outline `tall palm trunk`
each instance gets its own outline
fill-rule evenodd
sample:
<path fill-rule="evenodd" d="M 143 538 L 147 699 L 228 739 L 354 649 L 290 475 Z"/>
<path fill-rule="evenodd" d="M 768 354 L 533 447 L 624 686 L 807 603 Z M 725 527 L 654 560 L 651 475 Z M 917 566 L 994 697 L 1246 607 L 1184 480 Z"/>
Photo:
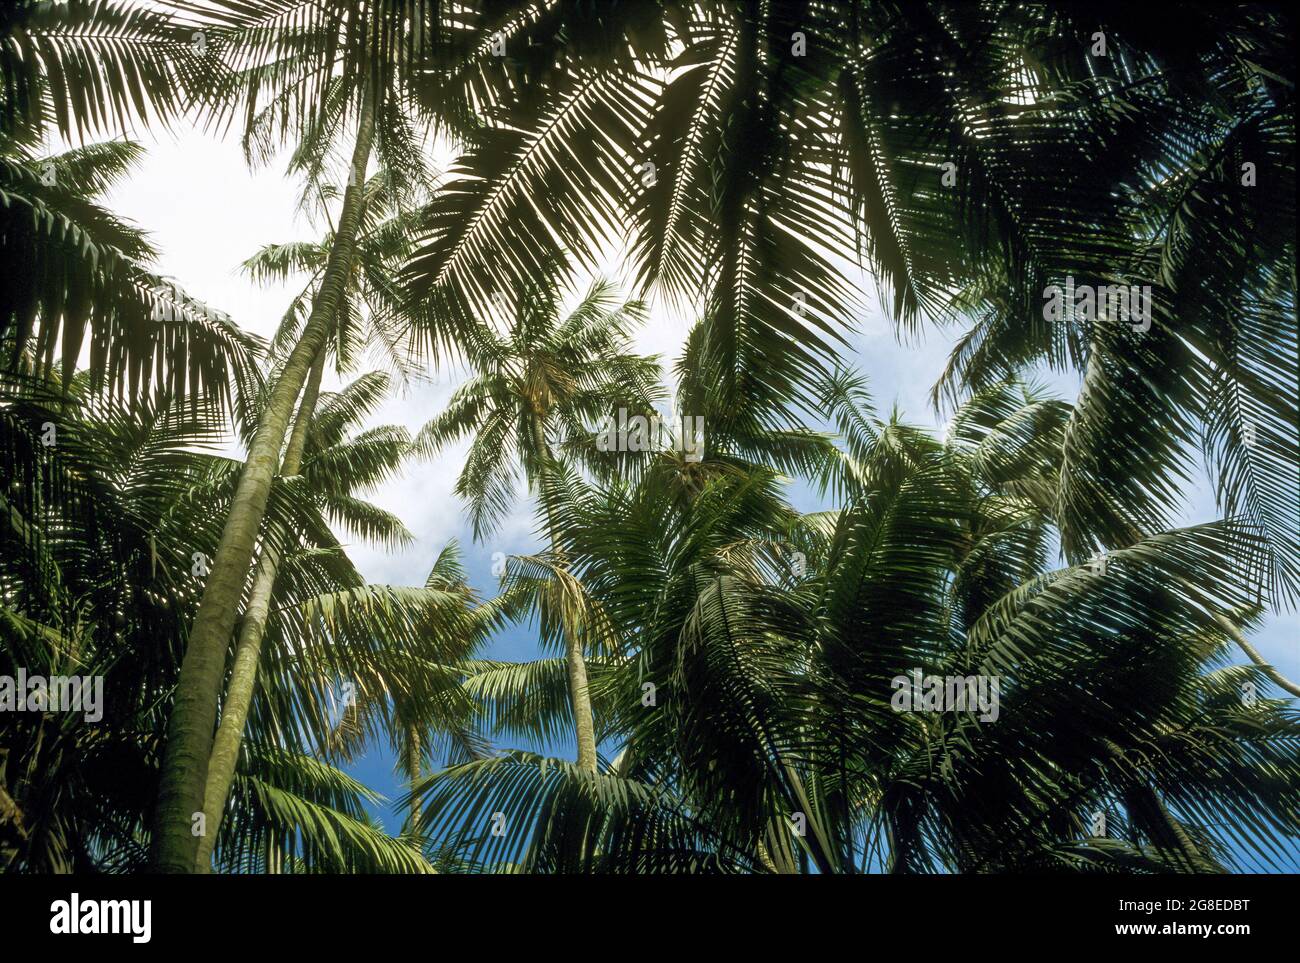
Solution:
<path fill-rule="evenodd" d="M 413 791 L 421 776 L 422 739 L 419 727 L 412 725 L 408 727 L 404 767 Z M 412 792 L 409 817 L 411 835 L 416 838 L 422 840 L 419 824 L 422 810 L 419 796 Z"/>
<path fill-rule="evenodd" d="M 564 628 L 565 654 L 570 699 L 574 715 L 577 746 L 577 763 L 580 768 L 593 773 L 597 771 L 596 745 L 594 733 L 593 713 L 590 700 L 587 670 L 579 633 L 575 627 L 565 624 Z M 547 519 L 552 554 L 563 563 L 556 527 L 549 499 L 550 487 L 551 455 L 546 443 L 540 414 L 533 417 L 534 440 L 540 460 L 539 489 Z"/>
<path fill-rule="evenodd" d="M 281 559 L 272 539 L 267 539 L 251 594 L 245 610 L 234 660 L 208 767 L 203 806 L 207 831 L 199 840 L 195 866 L 196 873 L 210 872 L 211 857 L 236 768 L 243 733 L 254 692 L 264 634 Z M 322 347 L 313 365 L 281 467 L 282 477 L 299 474 L 308 429 L 317 402 L 327 351 Z"/>
<path fill-rule="evenodd" d="M 265 874 L 281 874 L 283 867 L 283 850 L 280 846 L 278 838 L 273 834 L 267 836 L 265 847 Z"/>
<path fill-rule="evenodd" d="M 192 828 L 192 818 L 203 810 L 205 786 L 228 647 L 274 477 L 280 464 L 280 451 L 296 401 L 316 357 L 324 345 L 344 289 L 359 226 L 362 187 L 376 123 L 373 88 L 363 100 L 352 160 L 350 178 L 324 275 L 301 338 L 288 357 L 254 436 L 189 637 L 176 689 L 164 753 L 152 837 L 152 863 L 156 872 L 187 873 L 193 871 L 199 838 Z"/>

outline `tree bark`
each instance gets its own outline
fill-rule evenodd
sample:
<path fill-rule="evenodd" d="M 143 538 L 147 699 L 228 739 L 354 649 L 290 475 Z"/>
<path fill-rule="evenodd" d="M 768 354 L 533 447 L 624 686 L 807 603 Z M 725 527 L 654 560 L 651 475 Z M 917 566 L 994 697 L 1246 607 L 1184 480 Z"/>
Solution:
<path fill-rule="evenodd" d="M 571 626 L 565 626 L 565 654 L 569 691 L 574 716 L 577 747 L 577 765 L 592 774 L 597 771 L 596 743 L 594 733 L 593 713 L 590 700 L 587 669 L 580 639 Z M 537 447 L 540 461 L 539 492 L 546 516 L 553 555 L 563 563 L 555 524 L 548 498 L 550 490 L 549 479 L 551 459 L 540 416 L 533 415 L 534 442 Z"/>
<path fill-rule="evenodd" d="M 195 868 L 198 873 L 211 872 L 211 857 L 233 780 L 248 714 L 255 691 L 263 639 L 281 559 L 273 539 L 267 539 L 251 594 L 245 610 L 233 665 L 208 767 L 203 806 L 207 831 L 199 840 Z M 281 475 L 287 477 L 299 474 L 308 428 L 317 403 L 327 351 L 323 346 L 313 365 L 298 412 L 297 419 L 281 465 Z"/>
<path fill-rule="evenodd" d="M 565 647 L 566 666 L 571 700 L 574 713 L 577 744 L 577 763 L 579 767 L 594 774 L 597 770 L 597 761 L 592 708 L 589 695 L 587 670 L 579 639 L 571 632 L 566 632 Z"/>
<path fill-rule="evenodd" d="M 362 105 L 348 184 L 326 269 L 305 328 L 274 387 L 251 444 L 187 644 L 170 717 L 152 829 L 151 856 L 155 872 L 188 873 L 194 870 L 199 839 L 192 829 L 192 818 L 202 810 L 228 646 L 245 586 L 288 424 L 312 363 L 325 344 L 345 286 L 358 232 L 362 190 L 375 127 L 374 93 L 369 90 Z"/>
<path fill-rule="evenodd" d="M 421 776 L 422 739 L 420 730 L 416 725 L 408 726 L 405 765 L 406 773 L 413 791 Z M 413 837 L 423 840 L 419 825 L 422 812 L 420 798 L 412 792 L 410 809 L 410 831 Z"/>
<path fill-rule="evenodd" d="M 273 834 L 269 834 L 266 840 L 265 851 L 265 872 L 269 875 L 281 874 L 283 869 L 283 851 L 280 846 L 277 837 Z"/>

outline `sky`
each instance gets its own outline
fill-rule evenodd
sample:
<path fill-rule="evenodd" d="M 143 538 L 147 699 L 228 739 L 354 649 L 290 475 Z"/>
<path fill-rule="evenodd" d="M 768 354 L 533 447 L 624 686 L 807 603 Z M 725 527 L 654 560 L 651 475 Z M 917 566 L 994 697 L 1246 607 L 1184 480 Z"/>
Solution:
<path fill-rule="evenodd" d="M 108 195 L 108 207 L 148 231 L 160 254 L 157 271 L 176 280 L 190 295 L 226 312 L 244 329 L 269 338 L 298 286 L 258 287 L 237 273 L 237 265 L 265 243 L 317 239 L 320 233 L 295 211 L 299 186 L 284 176 L 282 159 L 254 173 L 248 169 L 236 138 L 224 140 L 182 129 L 177 134 L 140 137 L 148 152 L 133 174 Z M 485 597 L 495 594 L 496 579 L 490 574 L 493 553 L 528 554 L 540 548 L 532 506 L 524 492 L 498 531 L 481 545 L 473 542 L 463 506 L 453 492 L 467 443 L 427 462 L 409 462 L 403 474 L 372 491 L 368 499 L 397 514 L 416 538 L 412 546 L 394 553 L 344 540 L 350 556 L 369 582 L 422 585 L 437 552 L 450 540 L 458 538 L 472 583 Z M 845 361 L 865 373 L 877 409 L 884 415 L 896 404 L 910 422 L 942 431 L 943 419 L 930 408 L 928 396 L 959 330 L 932 330 L 902 345 L 877 309 L 865 308 Z M 442 376 L 431 383 L 415 384 L 386 401 L 369 424 L 401 424 L 414 435 L 425 422 L 440 411 L 454 389 L 454 377 Z M 1254 640 L 1262 653 L 1290 678 L 1300 678 L 1300 618 L 1293 612 L 1272 616 Z M 640 351 L 659 354 L 669 369 L 694 319 L 651 301 L 649 322 L 636 338 Z M 350 768 L 354 775 L 391 799 L 400 795 L 389 753 L 377 748 Z M 521 660 L 539 657 L 531 634 L 525 626 L 503 633 L 484 654 L 491 658 Z M 1188 494 L 1183 524 L 1217 518 L 1207 479 Z M 792 502 L 803 511 L 817 507 L 814 493 L 798 483 L 789 490 Z M 1047 381 L 1069 398 L 1078 383 L 1071 377 L 1058 376 Z M 376 812 L 392 830 L 401 822 L 385 807 Z M 618 279 L 618 258 L 609 258 L 607 274 Z M 340 385 L 331 372 L 326 375 L 325 391 Z M 552 753 L 571 755 L 572 747 L 554 745 Z"/>

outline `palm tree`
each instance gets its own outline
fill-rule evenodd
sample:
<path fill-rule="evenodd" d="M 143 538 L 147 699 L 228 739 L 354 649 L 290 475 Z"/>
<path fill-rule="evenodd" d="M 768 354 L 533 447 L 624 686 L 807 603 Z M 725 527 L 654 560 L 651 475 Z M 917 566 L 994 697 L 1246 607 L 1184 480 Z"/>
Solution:
<path fill-rule="evenodd" d="M 620 629 L 625 652 L 610 663 L 599 692 L 620 755 L 602 774 L 518 751 L 448 769 L 423 781 L 425 826 L 476 864 L 546 872 L 979 872 L 1044 870 L 1158 872 L 1286 865 L 1285 838 L 1298 836 L 1296 710 L 1265 696 L 1266 676 L 1255 666 L 1213 668 L 1232 644 L 1213 614 L 1249 608 L 1252 584 L 1239 559 L 1254 537 L 1240 525 L 1222 522 L 1165 532 L 1109 556 L 1104 574 L 1087 565 L 1053 570 L 1047 565 L 1056 528 L 1053 494 L 1071 407 L 1013 382 L 991 387 L 957 411 L 946 441 L 872 413 L 859 381 L 839 373 L 818 386 L 826 412 L 839 425 L 844 451 L 826 478 L 844 494 L 842 510 L 802 517 L 772 497 L 776 482 L 768 470 L 718 475 L 686 502 L 662 474 L 574 489 L 557 511 L 577 574 Z M 903 712 L 892 700 L 914 673 L 1000 682 L 991 704 L 976 711 Z M 540 712 L 555 712 L 556 697 L 517 687 L 491 667 L 496 705 L 526 700 Z M 494 812 L 504 813 L 504 835 L 484 831 Z"/>
<path fill-rule="evenodd" d="M 420 0 L 172 0 L 162 14 L 106 0 L 20 0 L 0 11 L 0 255 L 11 269 L 0 301 L 0 669 L 103 676 L 114 719 L 22 712 L 0 735 L 0 867 L 27 870 L 289 871 L 800 872 L 1212 871 L 1293 866 L 1300 827 L 1300 714 L 1272 688 L 1300 694 L 1248 641 L 1263 612 L 1300 596 L 1293 58 L 1287 17 L 1259 5 L 1187 8 L 1175 41 L 1161 12 L 1120 5 L 894 2 L 574 4 L 549 0 L 449 5 Z M 134 144 L 84 140 L 172 120 L 193 103 L 215 127 L 240 120 L 251 163 L 289 142 L 305 205 L 339 212 L 320 243 L 267 246 L 246 264 L 257 277 L 309 274 L 266 358 L 261 343 L 154 274 L 148 241 L 103 206 L 104 189 L 139 155 Z M 499 597 L 480 605 L 450 549 L 420 586 L 366 585 L 332 530 L 399 542 L 401 522 L 355 495 L 396 468 L 405 433 L 360 427 L 387 384 L 368 375 L 337 395 L 319 395 L 328 353 L 347 371 L 368 342 L 405 378 L 421 354 L 465 353 L 476 372 L 416 443 L 427 454 L 474 436 L 457 489 L 482 540 L 514 503 L 519 468 L 537 498 L 546 551 L 511 560 Z M 642 308 L 599 285 L 563 320 L 554 265 L 595 266 L 611 245 L 627 245 L 637 283 L 700 316 L 677 366 L 678 400 L 709 427 L 705 457 L 600 451 L 595 423 L 620 408 L 644 414 L 661 395 L 657 365 L 628 346 Z M 965 326 L 932 402 L 952 418 L 943 438 L 874 412 L 859 378 L 828 363 L 851 334 L 861 264 L 899 326 Z M 378 798 L 335 766 L 385 740 L 411 788 L 402 838 L 390 838 L 364 814 Z M 564 655 L 518 664 L 470 658 L 491 627 L 536 611 L 542 645 Z M 1224 520 L 1172 528 L 1184 482 L 1207 470 Z M 898 703 L 919 677 L 972 683 L 979 710 Z M 487 749 L 487 736 L 550 743 L 575 731 L 577 763 Z M 1021 382 L 1041 365 L 1082 378 L 1073 405 Z M 422 148 L 434 131 L 463 151 L 449 179 L 435 184 Z M 830 510 L 800 515 L 783 486 L 791 474 L 818 484 Z M 1052 311 L 1046 293 L 1058 285 L 1113 294 Z M 250 454 L 243 465 L 208 451 L 234 429 Z M 345 190 L 326 186 L 336 160 L 348 171 Z M 51 133 L 82 146 L 49 155 Z"/>
<path fill-rule="evenodd" d="M 631 353 L 627 342 L 631 328 L 645 316 L 639 301 L 616 305 L 611 285 L 598 281 L 567 318 L 559 319 L 559 292 L 553 287 L 540 284 L 522 288 L 515 299 L 513 316 L 504 335 L 480 324 L 470 356 L 478 372 L 452 395 L 447 410 L 424 426 L 414 444 L 429 455 L 471 433 L 475 438 L 455 491 L 470 502 L 470 516 L 476 540 L 492 530 L 509 508 L 515 487 L 514 459 L 518 459 L 543 512 L 551 554 L 543 620 L 552 623 L 563 642 L 570 704 L 573 711 L 579 766 L 594 773 L 598 762 L 582 639 L 600 631 L 568 572 L 560 536 L 553 514 L 559 480 L 558 458 L 551 440 L 558 431 L 566 434 L 571 452 L 592 456 L 596 449 L 594 422 L 620 407 L 644 413 L 660 395 L 657 361 Z"/>
<path fill-rule="evenodd" d="M 1100 548 L 1121 547 L 1168 526 L 1178 487 L 1201 467 L 1208 471 L 1222 515 L 1245 515 L 1265 538 L 1258 596 L 1268 604 L 1291 606 L 1300 590 L 1296 534 L 1300 518 L 1295 502 L 1299 377 L 1289 360 L 1295 350 L 1295 145 L 1293 123 L 1294 67 L 1281 52 L 1282 26 L 1269 11 L 1238 11 L 1218 24 L 1218 31 L 1175 52 L 1149 22 L 1127 23 L 1114 11 L 1122 53 L 1103 62 L 1086 100 L 1051 107 L 1046 119 L 1062 127 L 1096 125 L 1091 136 L 1099 146 L 1123 141 L 1125 149 L 1109 156 L 1104 174 L 1061 183 L 1061 199 L 1100 230 L 1067 229 L 1042 253 L 1036 280 L 1059 288 L 1069 279 L 1082 298 L 1113 285 L 1146 286 L 1150 302 L 1146 318 L 1133 319 L 1104 295 L 1091 312 L 1085 300 L 1060 312 L 1046 310 L 1042 297 L 1023 307 L 1004 271 L 968 283 L 952 303 L 973 325 L 953 351 L 947 375 L 935 390 L 935 403 L 959 399 L 1032 364 L 1075 368 L 1083 379 L 1069 432 L 1069 454 L 1059 490 L 1062 536 L 1069 557 L 1078 561 Z M 1277 202 L 1253 188 L 1256 176 L 1284 191 Z M 1058 67 L 1067 78 L 1079 76 L 1082 64 L 1065 62 Z"/>
<path fill-rule="evenodd" d="M 501 606 L 492 601 L 481 604 L 467 582 L 458 545 L 453 540 L 439 552 L 419 594 L 428 597 L 429 603 L 407 646 L 387 651 L 404 666 L 402 672 L 390 671 L 360 679 L 358 695 L 325 741 L 325 751 L 332 757 L 350 760 L 378 740 L 386 739 L 406 784 L 412 788 L 422 779 L 426 760 L 443 759 L 452 764 L 484 757 L 489 747 L 477 730 L 476 704 L 461 685 L 470 657 L 501 618 Z M 436 864 L 446 858 L 438 846 L 421 837 L 419 794 L 409 793 L 405 803 L 404 836 Z"/>
<path fill-rule="evenodd" d="M 331 3 L 304 2 L 287 9 L 281 4 L 218 3 L 176 5 L 192 16 L 191 28 L 204 33 L 217 64 L 206 96 L 215 119 L 241 109 L 250 120 L 246 142 L 253 151 L 268 128 L 300 138 L 296 163 L 310 168 L 354 119 L 355 131 L 344 192 L 329 256 L 302 332 L 276 378 L 251 441 L 239 485 L 189 638 L 171 718 L 153 838 L 156 869 L 170 872 L 189 872 L 195 864 L 197 841 L 189 829 L 192 814 L 201 810 L 227 648 L 255 552 L 256 542 L 294 408 L 335 322 L 351 269 L 361 217 L 361 194 L 372 149 L 391 170 L 403 170 L 419 155 L 404 116 L 408 76 L 438 29 L 437 5 L 420 0 L 337 0 Z"/>
<path fill-rule="evenodd" d="M 354 492 L 361 487 L 375 485 L 396 472 L 408 451 L 409 439 L 404 429 L 388 426 L 370 429 L 351 439 L 345 435 L 385 397 L 388 379 L 377 373 L 356 380 L 335 396 L 325 395 L 320 411 L 301 411 L 281 469 L 286 478 L 300 475 L 305 487 L 329 516 L 337 518 L 353 530 L 391 545 L 407 544 L 412 538 L 398 520 L 356 498 Z M 196 871 L 206 872 L 235 772 L 241 744 L 255 690 L 257 673 L 283 555 L 276 538 L 267 538 L 242 621 L 207 774 L 204 809 L 208 832 L 199 838 Z"/>
<path fill-rule="evenodd" d="M 105 398 L 81 372 L 64 389 L 61 378 L 4 387 L 0 432 L 6 468 L 0 502 L 7 523 L 0 535 L 0 661 L 6 674 L 73 675 L 103 680 L 97 712 L 14 713 L 0 740 L 6 808 L 0 826 L 5 868 L 27 871 L 141 871 L 147 867 L 147 826 L 156 785 L 167 694 L 175 684 L 185 627 L 201 594 L 200 560 L 214 551 L 221 529 L 213 508 L 229 502 L 240 466 L 213 453 L 229 428 L 224 418 L 185 398 Z M 370 792 L 312 755 L 301 734 L 327 731 L 315 689 L 304 689 L 305 668 L 328 661 L 335 673 L 373 664 L 374 639 L 401 640 L 420 611 L 419 599 L 354 600 L 360 580 L 342 554 L 319 507 L 284 486 L 271 501 L 277 529 L 296 532 L 305 549 L 289 555 L 277 601 L 317 600 L 346 589 L 325 614 L 278 615 L 271 640 L 298 655 L 298 673 L 273 672 L 262 688 L 263 702 L 277 708 L 257 719 L 232 792 L 231 817 L 220 829 L 219 847 L 228 863 L 246 866 L 261 855 L 267 834 L 292 842 L 307 868 L 410 872 L 428 867 L 406 844 L 375 831 L 359 819 Z M 325 509 L 371 535 L 393 521 L 340 493 L 320 499 Z M 43 444 L 44 424 L 58 422 L 56 444 Z M 342 446 L 361 471 L 360 445 Z M 369 623 L 364 642 L 347 618 Z"/>
<path fill-rule="evenodd" d="M 1039 362 L 1084 375 L 1060 497 L 1063 542 L 1073 562 L 1168 528 L 1172 495 L 1200 459 L 1211 469 L 1222 514 L 1246 513 L 1267 538 L 1260 598 L 1290 605 L 1300 587 L 1297 552 L 1295 355 L 1294 66 L 1286 49 L 1291 27 L 1278 12 L 1259 7 L 1195 8 L 1175 41 L 1155 13 L 1135 14 L 1127 5 L 886 3 L 881 2 L 664 4 L 662 13 L 636 4 L 602 12 L 541 1 L 481 10 L 467 27 L 498 42 L 471 47 L 429 82 L 432 97 L 488 116 L 429 209 L 427 235 L 409 267 L 413 290 L 434 300 L 485 305 L 493 290 L 483 277 L 524 278 L 569 246 L 595 252 L 631 236 L 633 265 L 644 281 L 703 308 L 697 362 L 730 401 L 725 410 L 781 418 L 791 405 L 815 410 L 815 376 L 852 324 L 858 295 L 844 268 L 866 262 L 887 312 L 908 329 L 930 320 L 972 325 L 952 359 L 951 401 Z M 1146 285 L 1153 293 L 1150 328 L 1139 335 L 1119 317 L 1045 316 L 1044 290 L 1071 277 L 1079 286 Z"/>
<path fill-rule="evenodd" d="M 398 273 L 410 250 L 416 216 L 413 209 L 423 195 L 421 188 L 401 182 L 402 172 L 380 169 L 361 188 L 361 213 L 353 259 L 326 348 L 335 358 L 335 370 L 340 373 L 354 371 L 366 351 L 371 362 L 386 367 L 405 382 L 417 373 L 410 342 L 411 306 L 403 299 Z M 266 244 L 241 264 L 242 273 L 262 285 L 282 284 L 304 274 L 308 278 L 291 300 L 270 343 L 271 353 L 283 358 L 297 342 L 315 299 L 335 241 L 332 227 L 316 242 L 303 241 Z M 319 215 L 329 220 L 328 203 L 340 195 L 333 185 L 316 185 L 319 192 Z"/>
<path fill-rule="evenodd" d="M 142 150 L 132 142 L 85 143 L 88 136 L 124 133 L 133 122 L 169 122 L 179 113 L 199 60 L 184 34 L 160 12 L 132 8 L 110 0 L 55 2 L 17 1 L 0 12 L 0 195 L 0 253 L 11 270 L 0 296 L 0 335 L 7 373 L 26 363 L 52 371 L 58 354 L 66 378 L 72 378 L 82 351 L 89 350 L 93 383 L 148 394 L 153 379 L 198 404 L 200 387 L 214 403 L 231 404 L 231 383 L 249 386 L 252 341 L 226 318 L 158 279 L 149 266 L 155 253 L 142 234 L 99 205 L 106 188 L 128 171 Z M 54 132 L 79 146 L 58 155 L 48 155 L 44 146 Z"/>
<path fill-rule="evenodd" d="M 395 328 L 400 322 L 391 265 L 403 256 L 407 246 L 405 229 L 407 217 L 399 207 L 403 196 L 394 190 L 388 171 L 368 180 L 362 193 L 362 216 L 355 251 L 329 344 L 321 348 L 309 375 L 295 424 L 281 463 L 281 476 L 290 477 L 299 474 L 329 347 L 333 349 L 337 371 L 352 367 L 359 345 L 379 343 L 387 352 L 387 358 L 402 376 L 409 370 Z M 234 664 L 210 758 L 205 793 L 204 812 L 210 826 L 218 826 L 232 780 L 252 694 L 280 562 L 273 540 L 268 540 L 257 563 L 253 585 L 240 624 Z M 299 243 L 267 245 L 243 263 L 244 271 L 259 281 L 283 280 L 296 271 L 311 271 L 309 282 L 291 302 L 271 347 L 287 351 L 297 339 L 307 308 L 313 302 L 333 244 L 332 233 L 320 244 Z M 367 474 L 329 481 L 332 490 L 343 491 L 365 479 L 374 482 L 377 468 L 393 470 L 404 452 L 405 441 L 396 434 L 368 433 L 358 450 L 364 454 L 375 443 L 390 445 L 375 450 L 360 467 L 345 459 L 338 461 L 345 474 L 362 468 Z M 357 383 L 357 391 L 345 392 L 340 407 L 355 420 L 377 402 L 388 382 L 371 378 Z M 197 872 L 207 872 L 215 837 L 201 837 L 195 859 Z M 341 432 L 350 421 L 335 414 L 329 423 L 332 431 Z"/>

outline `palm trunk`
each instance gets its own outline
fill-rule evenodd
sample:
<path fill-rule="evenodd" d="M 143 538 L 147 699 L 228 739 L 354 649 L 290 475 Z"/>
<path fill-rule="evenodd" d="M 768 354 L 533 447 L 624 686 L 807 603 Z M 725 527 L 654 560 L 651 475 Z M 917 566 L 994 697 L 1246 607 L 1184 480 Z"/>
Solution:
<path fill-rule="evenodd" d="M 288 424 L 312 363 L 325 344 L 345 286 L 359 224 L 361 192 L 374 133 L 375 111 L 373 92 L 368 92 L 362 107 L 351 167 L 353 176 L 345 194 L 333 244 L 322 281 L 305 328 L 276 383 L 249 450 L 189 637 L 177 684 L 162 764 L 152 837 L 152 865 L 156 872 L 187 873 L 193 871 L 199 839 L 192 830 L 192 816 L 201 813 L 229 642 L 249 571 Z"/>
<path fill-rule="evenodd" d="M 1215 622 L 1220 625 L 1254 664 L 1261 669 L 1268 678 L 1284 690 L 1295 696 L 1300 697 L 1300 687 L 1285 677 L 1274 667 L 1263 658 L 1262 654 L 1249 643 L 1240 629 L 1236 624 L 1224 616 L 1214 613 Z"/>
<path fill-rule="evenodd" d="M 254 586 L 245 610 L 233 665 L 208 767 L 203 806 L 207 831 L 199 840 L 195 866 L 196 873 L 210 872 L 211 857 L 235 772 L 244 729 L 254 693 L 264 634 L 281 559 L 273 540 L 268 538 L 259 563 Z M 316 406 L 327 352 L 323 347 L 314 362 L 298 412 L 297 419 L 281 465 L 281 476 L 292 476 L 299 473 L 308 428 Z"/>
<path fill-rule="evenodd" d="M 279 844 L 278 838 L 273 835 L 269 835 L 266 840 L 265 853 L 265 874 L 282 874 L 283 862 L 283 851 Z"/>
<path fill-rule="evenodd" d="M 587 670 L 579 636 L 572 626 L 565 626 L 565 655 L 570 698 L 574 715 L 577 746 L 577 763 L 580 768 L 592 773 L 597 772 L 597 763 L 593 716 L 589 693 Z M 560 560 L 561 556 L 556 527 L 548 499 L 549 493 L 550 453 L 547 447 L 540 417 L 535 415 L 533 419 L 534 439 L 541 462 L 539 477 L 539 491 L 546 515 L 553 556 Z"/>
<path fill-rule="evenodd" d="M 1165 848 L 1177 851 L 1185 863 L 1185 871 L 1197 873 L 1222 872 L 1222 868 L 1202 854 L 1182 825 L 1169 811 L 1162 798 L 1150 787 L 1142 787 L 1140 791 L 1144 794 L 1156 817 L 1168 834 Z"/>
<path fill-rule="evenodd" d="M 405 765 L 406 773 L 413 791 L 421 775 L 422 740 L 419 728 L 413 725 L 408 727 Z M 410 834 L 418 840 L 422 840 L 419 827 L 419 823 L 421 815 L 421 806 L 419 797 L 413 793 L 410 808 Z"/>
<path fill-rule="evenodd" d="M 575 728 L 577 744 L 577 763 L 580 768 L 592 773 L 597 772 L 597 761 L 592 708 L 588 688 L 587 670 L 579 639 L 574 632 L 566 632 L 565 647 L 566 664 L 571 701 L 575 718 Z"/>

